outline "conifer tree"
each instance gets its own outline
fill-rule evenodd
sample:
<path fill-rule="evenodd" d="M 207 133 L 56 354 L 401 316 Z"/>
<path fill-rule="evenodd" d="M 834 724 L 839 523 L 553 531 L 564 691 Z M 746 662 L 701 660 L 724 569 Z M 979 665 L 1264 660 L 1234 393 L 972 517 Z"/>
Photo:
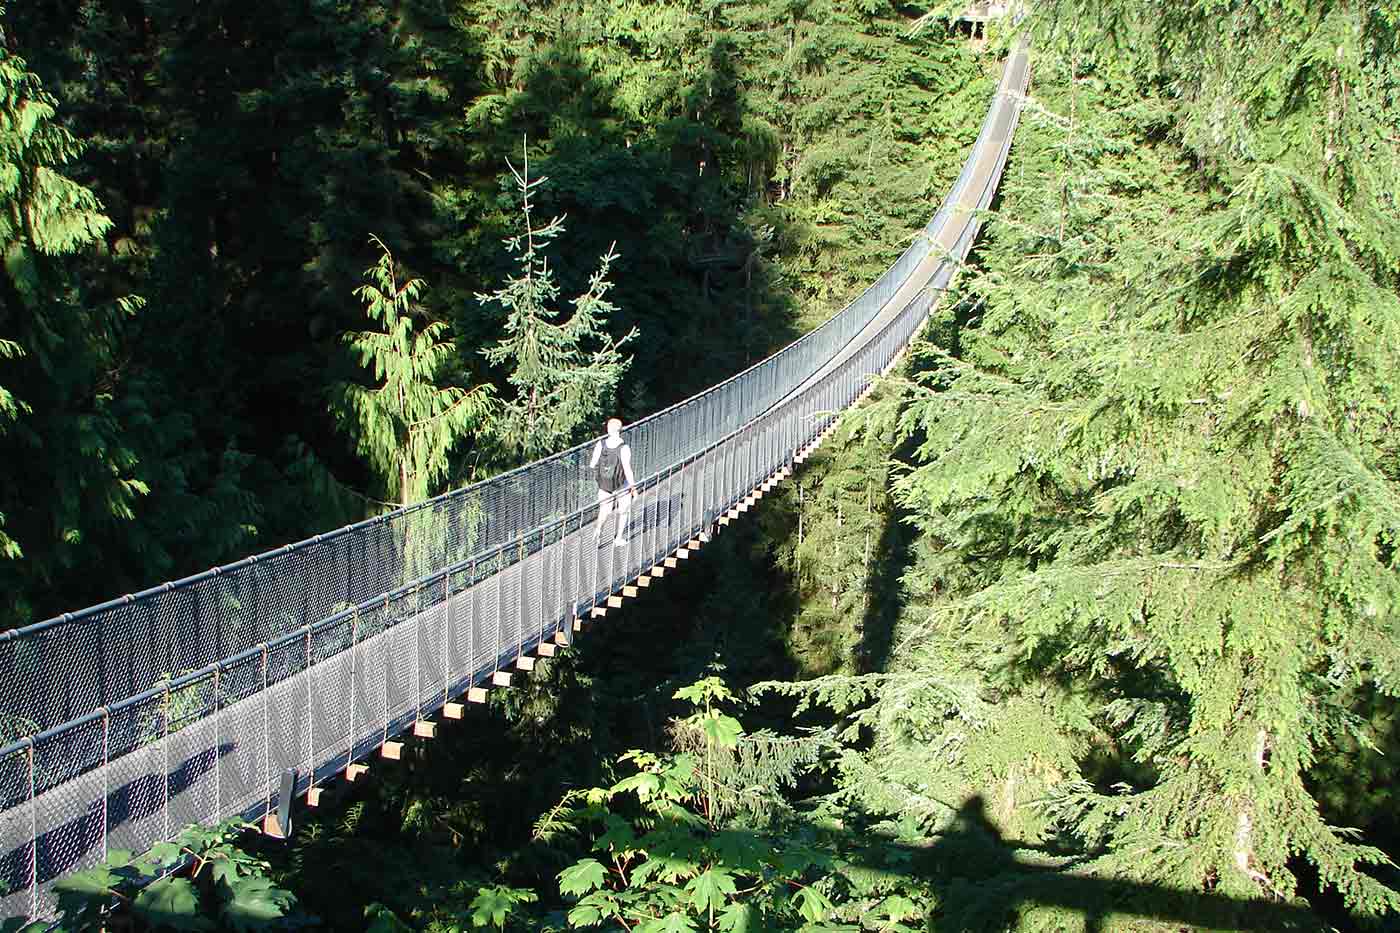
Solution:
<path fill-rule="evenodd" d="M 508 368 L 506 380 L 514 391 L 492 418 L 492 430 L 513 456 L 525 462 L 563 447 L 585 427 L 597 428 L 598 417 L 614 403 L 617 386 L 632 361 L 619 351 L 636 335 L 635 328 L 618 340 L 606 332 L 607 317 L 617 309 L 606 298 L 612 286 L 608 276 L 616 255 L 611 248 L 603 254 L 585 292 L 572 300 L 573 312 L 563 321 L 553 306 L 561 293 L 543 250 L 564 231 L 562 215 L 540 226 L 534 225 L 532 196 L 549 178 L 530 179 L 527 150 L 520 170 L 508 164 L 521 198 L 524 232 L 506 239 L 507 252 L 516 254 L 519 272 L 493 293 L 476 295 L 482 306 L 498 306 L 506 312 L 503 338 L 482 352 L 490 364 Z"/>
<path fill-rule="evenodd" d="M 445 337 L 447 325 L 439 321 L 424 321 L 419 299 L 425 287 L 421 279 L 411 278 L 401 283 L 392 252 L 376 237 L 370 238 L 381 254 L 376 264 L 365 271 L 366 282 L 354 292 L 364 302 L 366 315 L 382 329 L 346 334 L 344 340 L 361 366 L 369 368 L 374 385 L 344 384 L 340 389 L 336 415 L 384 485 L 402 506 L 427 498 L 448 472 L 453 448 L 487 418 L 492 400 L 489 385 L 470 390 L 437 384 L 443 369 L 456 353 L 454 343 Z"/>
<path fill-rule="evenodd" d="M 32 355 L 29 368 L 54 381 L 61 355 L 83 359 L 87 346 L 64 346 L 63 334 L 70 326 L 62 317 L 84 314 L 81 309 L 69 306 L 70 284 L 53 258 L 72 254 L 100 239 L 111 225 L 93 192 L 63 174 L 82 152 L 82 144 L 56 121 L 57 101 L 46 92 L 24 60 L 0 44 L 0 260 L 3 264 L 3 289 L 0 293 L 0 327 L 20 340 L 0 339 L 0 361 L 11 361 Z M 93 485 L 103 487 L 112 514 L 129 516 L 130 501 L 147 490 L 131 477 L 120 453 L 100 464 Z M 32 412 L 29 404 L 0 383 L 0 437 L 24 414 Z M 91 437 L 82 452 L 103 461 L 112 439 Z M 0 531 L 0 557 L 15 559 L 23 554 L 19 543 Z M 98 353 L 104 350 L 102 327 L 93 326 Z M 0 529 L 6 517 L 0 510 Z M 45 320 L 52 313 L 61 320 Z M 6 9 L 0 4 L 0 21 Z M 29 498 L 32 489 L 20 493 Z"/>
<path fill-rule="evenodd" d="M 1308 783 L 1316 761 L 1366 735 L 1347 702 L 1360 690 L 1394 699 L 1400 679 L 1399 477 L 1392 426 L 1400 410 L 1400 276 L 1393 20 L 1366 5 L 1255 3 L 1211 7 L 1091 2 L 1043 4 L 1036 9 L 1036 85 L 981 258 L 986 270 L 966 284 L 976 312 L 949 349 L 934 350 L 919 393 L 900 415 L 905 436 L 920 440 L 916 465 L 894 488 L 922 534 L 907 589 L 916 606 L 899 636 L 889 684 L 859 720 L 876 730 L 873 751 L 844 758 L 844 785 L 870 808 L 938 826 L 969 792 L 984 795 L 1001 830 L 1024 840 L 1075 838 L 1092 857 L 1079 870 L 1157 890 L 1289 902 L 1314 878 L 1361 915 L 1400 910 L 1400 895 L 1380 880 L 1391 860 L 1324 814 Z M 1020 928 L 1063 928 L 1063 917 L 1043 915 Z"/>

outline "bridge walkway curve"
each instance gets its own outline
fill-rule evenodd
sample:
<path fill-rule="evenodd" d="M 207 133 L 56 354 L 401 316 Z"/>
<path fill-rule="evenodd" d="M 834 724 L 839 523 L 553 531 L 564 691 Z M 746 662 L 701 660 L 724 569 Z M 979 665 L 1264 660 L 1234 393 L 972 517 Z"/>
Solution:
<path fill-rule="evenodd" d="M 597 509 L 584 470 L 590 444 L 393 515 L 0 636 L 0 722 L 29 722 L 32 733 L 0 749 L 0 893 L 0 917 L 52 915 L 51 883 L 65 873 L 98 864 L 111 850 L 142 851 L 192 825 L 236 815 L 270 822 L 285 806 L 374 755 L 398 755 L 403 734 L 431 735 L 436 716 L 461 716 L 462 705 L 570 643 L 576 631 L 671 569 L 791 471 L 902 352 L 970 249 L 1005 164 L 1028 79 L 1027 50 L 1021 45 L 1008 57 L 999 89 L 960 176 L 925 232 L 865 294 L 817 330 L 728 381 L 626 429 L 642 479 L 622 549 L 592 537 Z"/>

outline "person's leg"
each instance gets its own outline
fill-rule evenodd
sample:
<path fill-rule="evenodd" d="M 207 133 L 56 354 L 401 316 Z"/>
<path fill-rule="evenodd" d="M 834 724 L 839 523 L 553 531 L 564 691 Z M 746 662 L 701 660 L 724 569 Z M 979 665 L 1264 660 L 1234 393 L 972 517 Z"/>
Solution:
<path fill-rule="evenodd" d="M 625 534 L 629 511 L 633 498 L 632 491 L 628 490 L 619 494 L 617 508 L 617 520 L 614 544 L 619 545 L 625 545 Z"/>
<path fill-rule="evenodd" d="M 595 542 L 600 539 L 603 525 L 612 509 L 613 503 L 613 495 L 600 488 L 598 494 L 599 511 L 593 535 Z"/>

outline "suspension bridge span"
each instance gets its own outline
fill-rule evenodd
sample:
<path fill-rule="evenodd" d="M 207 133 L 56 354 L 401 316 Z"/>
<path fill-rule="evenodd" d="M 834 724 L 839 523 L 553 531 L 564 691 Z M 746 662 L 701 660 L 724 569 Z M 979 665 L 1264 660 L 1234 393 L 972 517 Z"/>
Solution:
<path fill-rule="evenodd" d="M 1011 53 L 979 136 L 939 211 L 898 260 L 856 300 L 821 326 L 738 375 L 624 429 L 639 484 L 624 548 L 592 538 L 598 504 L 587 468 L 591 442 L 481 483 L 309 540 L 0 635 L 0 814 L 0 917 L 52 915 L 51 884 L 65 873 L 99 864 L 111 850 L 143 851 L 190 825 L 242 815 L 276 832 L 294 796 L 314 803 L 328 780 L 357 773 L 371 756 L 398 757 L 406 735 L 432 736 L 435 717 L 460 718 L 464 705 L 570 643 L 576 631 L 656 580 L 791 473 L 903 351 L 968 253 L 1004 168 L 1029 76 L 1026 48 Z"/>

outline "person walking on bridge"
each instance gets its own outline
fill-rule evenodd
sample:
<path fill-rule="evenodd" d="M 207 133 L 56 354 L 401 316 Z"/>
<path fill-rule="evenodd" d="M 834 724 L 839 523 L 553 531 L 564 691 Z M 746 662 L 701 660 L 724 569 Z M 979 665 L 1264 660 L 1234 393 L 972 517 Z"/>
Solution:
<path fill-rule="evenodd" d="M 615 506 L 617 513 L 616 529 L 613 544 L 617 547 L 625 546 L 625 534 L 628 512 L 632 502 L 635 480 L 631 463 L 631 452 L 621 435 L 622 421 L 612 417 L 606 424 L 607 435 L 595 444 L 590 464 L 595 473 L 598 489 L 599 512 L 594 532 L 595 543 L 600 539 L 604 523 Z"/>

